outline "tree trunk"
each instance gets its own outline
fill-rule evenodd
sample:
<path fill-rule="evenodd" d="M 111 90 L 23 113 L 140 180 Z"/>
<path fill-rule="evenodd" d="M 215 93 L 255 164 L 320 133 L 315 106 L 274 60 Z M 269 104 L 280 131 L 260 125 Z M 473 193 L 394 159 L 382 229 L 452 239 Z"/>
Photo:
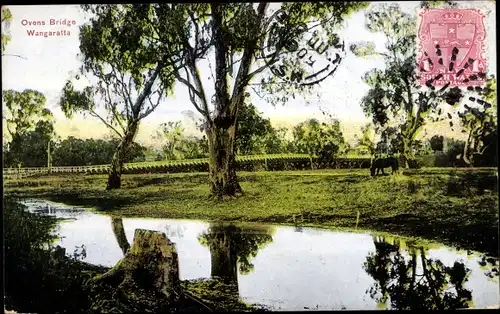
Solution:
<path fill-rule="evenodd" d="M 467 163 L 467 165 L 471 166 L 472 164 L 471 160 L 469 158 L 471 142 L 472 135 L 472 131 L 469 131 L 469 135 L 466 142 L 465 141 L 464 149 L 462 154 L 462 158 L 465 163 Z"/>
<path fill-rule="evenodd" d="M 403 150 L 403 154 L 405 165 L 404 165 L 406 169 L 410 169 L 412 165 L 411 164 L 414 159 L 413 153 L 412 150 L 412 143 L 406 140 L 403 140 L 403 146 L 404 146 Z"/>
<path fill-rule="evenodd" d="M 119 189 L 121 186 L 121 174 L 122 174 L 125 156 L 127 150 L 133 142 L 138 128 L 138 122 L 132 122 L 127 126 L 127 131 L 121 141 L 117 148 L 112 160 L 108 181 L 107 185 L 106 190 Z"/>
<path fill-rule="evenodd" d="M 209 245 L 211 257 L 211 276 L 220 278 L 225 283 L 232 286 L 237 290 L 238 288 L 237 261 L 236 248 L 231 240 L 231 235 L 226 233 L 218 233 L 211 239 Z"/>
<path fill-rule="evenodd" d="M 174 306 L 182 293 L 180 284 L 178 258 L 175 244 L 168 239 L 165 234 L 160 232 L 140 229 L 136 229 L 135 232 L 133 245 L 123 258 L 110 270 L 104 274 L 94 277 L 89 283 L 89 291 L 92 310 L 103 313 L 115 312 L 119 313 L 142 312 L 165 312 Z"/>
<path fill-rule="evenodd" d="M 51 170 L 52 162 L 50 146 L 50 140 L 49 140 L 47 148 L 47 171 L 49 175 L 51 174 Z"/>
<path fill-rule="evenodd" d="M 112 218 L 112 226 L 113 232 L 120 248 L 122 251 L 125 256 L 126 254 L 130 248 L 130 245 L 128 241 L 124 230 L 122 218 Z"/>
<path fill-rule="evenodd" d="M 236 176 L 235 148 L 236 124 L 236 117 L 232 118 L 227 118 L 225 122 L 217 122 L 217 119 L 207 130 L 207 135 L 209 143 L 209 177 L 211 188 L 211 192 L 212 196 L 216 197 L 220 200 L 224 197 L 235 197 L 243 192 Z"/>
<path fill-rule="evenodd" d="M 217 234 L 211 242 L 210 245 L 211 261 L 211 276 L 225 278 L 231 281 L 235 281 L 237 278 L 237 257 L 235 253 L 235 248 L 231 242 L 230 235 L 222 233 L 223 234 Z"/>

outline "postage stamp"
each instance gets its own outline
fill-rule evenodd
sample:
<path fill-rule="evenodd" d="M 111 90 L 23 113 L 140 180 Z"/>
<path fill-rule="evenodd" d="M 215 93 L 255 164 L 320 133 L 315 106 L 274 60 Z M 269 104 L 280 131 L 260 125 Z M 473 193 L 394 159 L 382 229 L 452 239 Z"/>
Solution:
<path fill-rule="evenodd" d="M 422 9 L 419 16 L 417 43 L 417 58 L 420 75 L 419 83 L 423 85 L 428 81 L 441 74 L 440 78 L 431 83 L 436 86 L 448 84 L 455 86 L 476 86 L 484 84 L 484 76 L 481 74 L 486 72 L 487 60 L 485 50 L 485 43 L 486 33 L 483 20 L 485 16 L 479 9 L 450 9 Z"/>
<path fill-rule="evenodd" d="M 309 29 L 309 25 L 303 24 L 298 28 L 299 37 L 286 33 L 284 24 L 288 15 L 284 10 L 278 10 L 272 16 L 266 28 L 267 37 L 263 42 L 263 46 L 261 52 L 263 59 L 270 68 L 273 74 L 281 78 L 286 82 L 301 85 L 313 85 L 319 83 L 328 77 L 334 74 L 340 64 L 345 56 L 345 43 L 338 35 L 334 35 L 333 39 L 327 39 L 326 34 L 322 31 L 321 26 Z"/>

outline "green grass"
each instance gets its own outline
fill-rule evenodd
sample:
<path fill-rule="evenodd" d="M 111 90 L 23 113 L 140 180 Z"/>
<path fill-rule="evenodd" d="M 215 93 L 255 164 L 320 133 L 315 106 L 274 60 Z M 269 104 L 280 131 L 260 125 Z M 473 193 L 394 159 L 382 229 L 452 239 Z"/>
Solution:
<path fill-rule="evenodd" d="M 199 219 L 214 221 L 233 221 L 266 222 L 337 228 L 353 228 L 377 230 L 430 239 L 453 244 L 462 248 L 488 252 L 498 252 L 498 202 L 496 169 L 463 169 L 432 168 L 420 170 L 407 171 L 404 175 L 371 177 L 368 170 L 342 170 L 259 172 L 240 172 L 239 176 L 245 195 L 236 199 L 219 202 L 209 198 L 208 174 L 204 173 L 178 174 L 124 175 L 122 179 L 122 190 L 105 191 L 106 175 L 70 175 L 48 176 L 6 181 L 4 190 L 7 195 L 22 197 L 36 197 L 65 202 L 70 204 L 91 206 L 112 216 Z"/>

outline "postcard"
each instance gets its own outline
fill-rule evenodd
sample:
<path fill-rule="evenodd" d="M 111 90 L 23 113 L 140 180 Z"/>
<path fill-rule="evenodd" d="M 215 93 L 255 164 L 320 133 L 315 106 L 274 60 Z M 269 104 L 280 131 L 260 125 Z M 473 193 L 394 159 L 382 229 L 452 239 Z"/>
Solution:
<path fill-rule="evenodd" d="M 136 313 L 151 312 L 477 309 L 500 308 L 498 240 L 498 145 L 495 1 L 421 1 L 347 2 L 295 2 L 118 4 L 2 6 L 2 82 L 5 294 L 4 313 Z"/>

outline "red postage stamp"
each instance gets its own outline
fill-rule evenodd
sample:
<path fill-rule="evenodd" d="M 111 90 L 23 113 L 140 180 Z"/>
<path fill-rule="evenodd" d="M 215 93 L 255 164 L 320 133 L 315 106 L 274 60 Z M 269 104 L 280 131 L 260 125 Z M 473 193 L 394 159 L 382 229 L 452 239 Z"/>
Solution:
<path fill-rule="evenodd" d="M 453 86 L 476 86 L 484 84 L 484 78 L 482 74 L 486 72 L 485 40 L 486 33 L 483 21 L 485 16 L 479 9 L 450 9 L 423 9 L 419 15 L 419 26 L 417 40 L 417 59 L 420 76 L 419 82 L 423 85 L 428 81 L 440 75 L 438 79 L 434 80 L 432 85 L 437 86 L 449 83 Z"/>

